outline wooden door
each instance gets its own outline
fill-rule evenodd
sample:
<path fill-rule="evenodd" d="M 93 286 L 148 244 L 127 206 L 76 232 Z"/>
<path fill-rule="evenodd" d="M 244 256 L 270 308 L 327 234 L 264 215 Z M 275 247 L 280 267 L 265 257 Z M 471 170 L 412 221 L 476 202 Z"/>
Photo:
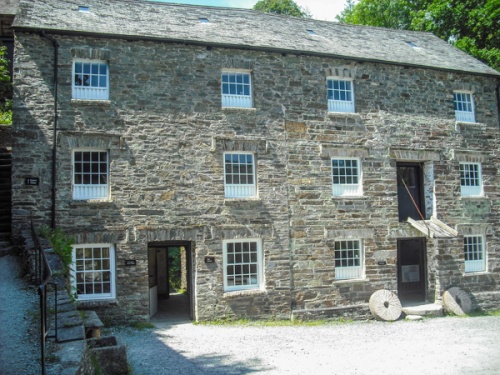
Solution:
<path fill-rule="evenodd" d="M 422 220 L 422 215 L 425 219 L 425 211 L 423 193 L 423 183 L 422 170 L 419 164 L 401 163 L 397 165 L 398 206 L 399 221 L 406 221 L 409 217 L 415 220 Z"/>
<path fill-rule="evenodd" d="M 414 238 L 412 239 L 398 239 L 398 295 L 401 301 L 421 302 L 425 301 L 425 238 Z"/>

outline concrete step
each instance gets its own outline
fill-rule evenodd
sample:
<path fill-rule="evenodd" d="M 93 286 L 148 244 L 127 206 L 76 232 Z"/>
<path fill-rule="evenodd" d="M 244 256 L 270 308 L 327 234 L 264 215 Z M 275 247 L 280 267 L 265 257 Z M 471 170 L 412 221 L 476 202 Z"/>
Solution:
<path fill-rule="evenodd" d="M 412 304 L 403 306 L 402 310 L 406 315 L 407 317 L 412 316 L 417 316 L 424 317 L 422 316 L 431 317 L 436 317 L 443 316 L 443 306 L 439 304 L 431 303 L 423 304 Z"/>

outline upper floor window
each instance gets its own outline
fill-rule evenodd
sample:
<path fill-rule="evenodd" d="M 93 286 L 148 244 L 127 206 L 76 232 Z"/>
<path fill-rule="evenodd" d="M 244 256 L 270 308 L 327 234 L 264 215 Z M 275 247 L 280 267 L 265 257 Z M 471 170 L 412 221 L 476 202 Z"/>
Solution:
<path fill-rule="evenodd" d="M 109 100 L 109 71 L 107 63 L 103 61 L 89 60 L 78 60 L 73 62 L 72 99 L 101 100 Z"/>
<path fill-rule="evenodd" d="M 332 159 L 332 192 L 333 196 L 357 196 L 362 195 L 361 173 L 360 168 L 360 160 L 355 158 L 344 158 L 340 159 Z"/>
<path fill-rule="evenodd" d="M 230 198 L 236 198 L 255 197 L 256 195 L 255 160 L 253 153 L 242 153 L 228 152 L 224 154 L 224 165 L 225 187 L 225 197 Z"/>
<path fill-rule="evenodd" d="M 223 72 L 221 81 L 222 89 L 222 107 L 231 107 L 252 108 L 252 98 L 251 77 L 250 73 L 242 72 Z"/>
<path fill-rule="evenodd" d="M 362 244 L 361 240 L 341 240 L 339 241 L 335 241 L 335 279 L 339 280 L 361 278 L 363 275 L 363 257 Z"/>
<path fill-rule="evenodd" d="M 479 196 L 483 195 L 482 176 L 480 163 L 460 163 L 460 173 L 461 195 L 464 196 Z"/>
<path fill-rule="evenodd" d="M 80 150 L 76 150 L 73 154 L 73 199 L 77 200 L 96 199 L 104 199 L 109 197 L 108 151 Z"/>
<path fill-rule="evenodd" d="M 262 282 L 262 252 L 260 239 L 247 239 L 243 240 L 223 240 L 224 269 L 224 290 L 229 291 L 237 290 L 256 289 L 261 288 Z"/>
<path fill-rule="evenodd" d="M 464 236 L 464 250 L 465 268 L 465 272 L 480 272 L 486 270 L 484 236 Z"/>
<path fill-rule="evenodd" d="M 82 245 L 73 245 L 73 250 L 72 254 L 73 260 L 72 275 L 73 273 L 72 282 L 73 288 L 76 292 L 79 300 L 90 300 L 115 298 L 116 294 L 115 279 L 115 250 L 113 244 L 84 244 Z"/>
<path fill-rule="evenodd" d="M 333 79 L 331 78 L 327 80 L 328 109 L 329 112 L 351 112 L 351 113 L 355 111 L 354 104 L 354 100 L 353 83 L 351 80 L 347 80 Z"/>
<path fill-rule="evenodd" d="M 473 97 L 471 93 L 463 92 L 454 92 L 454 107 L 455 111 L 456 121 L 465 122 L 475 122 L 475 111 L 474 106 Z"/>

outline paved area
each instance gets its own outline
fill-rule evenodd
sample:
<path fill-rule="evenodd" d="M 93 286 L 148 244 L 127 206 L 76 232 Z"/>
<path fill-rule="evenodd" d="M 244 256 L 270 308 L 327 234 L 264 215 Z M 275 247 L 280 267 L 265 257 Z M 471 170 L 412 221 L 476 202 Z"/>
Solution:
<path fill-rule="evenodd" d="M 246 325 L 238 326 L 219 326 L 192 324 L 185 315 L 163 311 L 152 320 L 156 328 L 141 330 L 126 328 L 115 328 L 109 333 L 114 335 L 127 346 L 127 355 L 134 375 L 163 374 L 316 374 L 371 375 L 377 374 L 392 375 L 400 374 L 411 375 L 500 375 L 500 360 L 498 345 L 500 334 L 500 317 L 485 317 L 463 318 L 454 317 L 428 318 L 421 321 L 398 321 L 393 323 L 372 321 L 316 326 L 267 327 Z"/>

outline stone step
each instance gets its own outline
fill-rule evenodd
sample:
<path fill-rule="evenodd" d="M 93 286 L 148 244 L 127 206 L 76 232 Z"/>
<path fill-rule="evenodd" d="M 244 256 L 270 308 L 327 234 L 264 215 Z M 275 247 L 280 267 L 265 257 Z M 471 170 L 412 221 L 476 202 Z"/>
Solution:
<path fill-rule="evenodd" d="M 421 316 L 419 317 L 425 316 L 436 317 L 443 316 L 443 306 L 439 304 L 431 303 L 426 304 L 415 304 L 407 305 L 403 306 L 402 310 L 407 316 Z"/>

